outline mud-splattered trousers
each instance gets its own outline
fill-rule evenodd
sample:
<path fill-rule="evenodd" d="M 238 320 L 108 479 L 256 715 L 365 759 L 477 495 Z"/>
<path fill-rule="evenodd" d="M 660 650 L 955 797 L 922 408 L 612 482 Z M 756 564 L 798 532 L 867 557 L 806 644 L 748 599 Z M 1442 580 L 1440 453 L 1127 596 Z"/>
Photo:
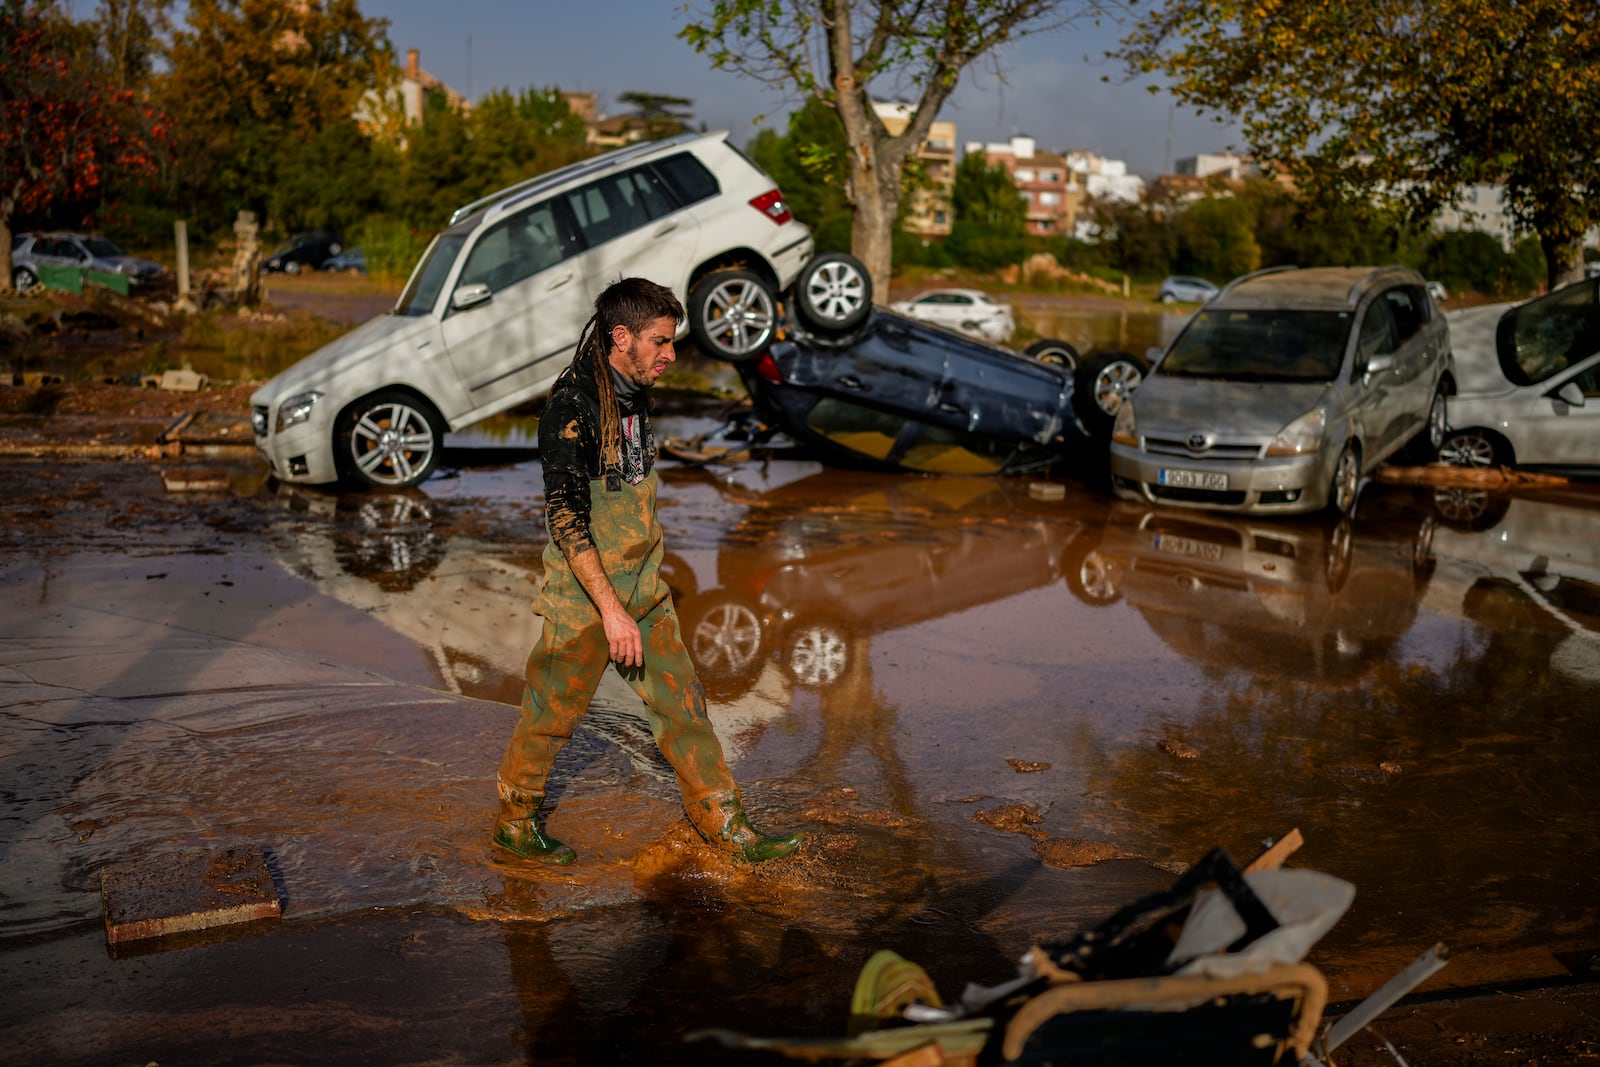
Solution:
<path fill-rule="evenodd" d="M 656 513 L 657 477 L 653 470 L 636 486 L 621 481 L 619 490 L 608 490 L 604 479 L 590 482 L 590 525 L 604 571 L 620 599 L 641 628 L 643 667 L 618 670 L 643 701 L 656 743 L 673 768 L 686 809 L 694 812 L 703 798 L 737 790 L 707 714 L 703 690 L 682 640 L 670 592 L 658 573 L 664 544 Z M 534 609 L 544 620 L 542 633 L 528 660 L 521 713 L 497 775 L 502 799 L 512 794 L 543 796 L 552 763 L 585 714 L 611 655 L 600 615 L 553 538 L 543 551 L 546 582 Z"/>

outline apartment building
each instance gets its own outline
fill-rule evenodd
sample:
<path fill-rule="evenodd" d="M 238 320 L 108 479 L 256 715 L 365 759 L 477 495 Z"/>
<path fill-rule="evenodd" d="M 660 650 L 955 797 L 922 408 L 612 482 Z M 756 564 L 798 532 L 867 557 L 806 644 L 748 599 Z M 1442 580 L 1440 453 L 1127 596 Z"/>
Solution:
<path fill-rule="evenodd" d="M 1026 204 L 1027 229 L 1029 233 L 1044 236 L 1070 234 L 1083 207 L 1085 190 L 1075 179 L 1065 156 L 1039 149 L 1034 138 L 1023 135 L 1013 135 L 1008 142 L 970 143 L 966 146 L 967 154 L 981 153 L 989 164 L 1004 166 L 1010 174 Z"/>
<path fill-rule="evenodd" d="M 956 161 L 956 123 L 936 120 L 913 156 L 920 164 L 925 183 L 914 189 L 905 214 L 904 229 L 928 237 L 944 237 L 950 234 L 953 222 L 953 195 Z M 873 108 L 891 135 L 898 135 L 909 126 L 912 108 L 909 104 L 874 101 Z"/>

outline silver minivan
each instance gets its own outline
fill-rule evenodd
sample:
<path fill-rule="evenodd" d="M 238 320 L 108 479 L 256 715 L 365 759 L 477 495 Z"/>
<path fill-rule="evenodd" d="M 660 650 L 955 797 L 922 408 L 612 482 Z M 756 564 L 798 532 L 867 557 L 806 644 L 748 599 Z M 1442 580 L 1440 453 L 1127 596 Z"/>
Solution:
<path fill-rule="evenodd" d="M 1236 279 L 1190 320 L 1117 415 L 1109 451 L 1113 492 L 1125 499 L 1249 513 L 1349 512 L 1361 477 L 1413 442 L 1418 458 L 1430 458 L 1444 436 L 1446 395 L 1451 391 L 1449 333 L 1419 274 L 1399 266 L 1373 268 L 1272 268 Z"/>
<path fill-rule="evenodd" d="M 753 357 L 772 341 L 778 328 L 777 300 L 802 274 L 814 249 L 810 229 L 792 216 L 773 180 L 734 148 L 723 133 L 693 134 L 625 147 L 516 185 L 459 209 L 426 250 L 394 308 L 279 373 L 251 396 L 256 447 L 280 481 L 312 484 L 343 480 L 372 487 L 402 488 L 425 480 L 438 464 L 443 435 L 544 395 L 570 359 L 597 292 L 624 274 L 647 277 L 671 288 L 687 308 L 686 330 L 707 353 L 733 360 Z"/>

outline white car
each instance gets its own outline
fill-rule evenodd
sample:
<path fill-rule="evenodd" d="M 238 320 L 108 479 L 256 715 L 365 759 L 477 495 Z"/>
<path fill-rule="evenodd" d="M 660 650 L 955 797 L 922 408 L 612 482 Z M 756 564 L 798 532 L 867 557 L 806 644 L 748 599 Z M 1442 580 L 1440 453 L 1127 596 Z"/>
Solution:
<path fill-rule="evenodd" d="M 892 309 L 920 320 L 943 326 L 986 340 L 1000 344 L 1008 344 L 1016 328 L 1011 304 L 997 302 L 980 290 L 955 288 L 926 291 L 908 300 L 896 302 L 890 305 Z"/>
<path fill-rule="evenodd" d="M 1522 304 L 1485 305 L 1448 315 L 1458 392 L 1447 399 L 1447 428 L 1438 457 L 1449 464 L 1474 467 L 1519 466 L 1593 473 L 1600 465 L 1600 278 L 1588 278 Z"/>
<path fill-rule="evenodd" d="M 645 277 L 672 288 L 689 312 L 684 328 L 704 351 L 729 361 L 751 358 L 763 351 L 777 333 L 777 296 L 798 281 L 828 289 L 832 306 L 848 310 L 852 267 L 830 262 L 826 275 L 801 277 L 814 247 L 810 229 L 792 217 L 776 184 L 717 133 L 680 136 L 618 149 L 516 185 L 461 208 L 428 247 L 393 309 L 307 357 L 266 383 L 251 397 L 253 430 L 259 451 L 281 482 L 316 484 L 344 481 L 395 489 L 422 482 L 438 464 L 443 435 L 545 395 L 570 359 L 595 297 L 606 285 L 624 275 Z"/>

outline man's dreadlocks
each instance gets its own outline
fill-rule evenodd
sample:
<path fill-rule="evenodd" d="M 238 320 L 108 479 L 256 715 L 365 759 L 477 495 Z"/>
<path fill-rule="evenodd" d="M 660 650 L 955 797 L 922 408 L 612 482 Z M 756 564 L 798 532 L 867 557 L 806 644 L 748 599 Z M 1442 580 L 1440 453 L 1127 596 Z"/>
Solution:
<path fill-rule="evenodd" d="M 594 303 L 595 312 L 581 334 L 572 364 L 575 370 L 589 372 L 596 387 L 600 412 L 599 442 L 603 471 L 608 484 L 621 474 L 621 418 L 609 357 L 613 342 L 611 334 L 615 325 L 623 325 L 637 336 L 660 317 L 671 317 L 677 324 L 686 316 L 682 305 L 670 289 L 643 278 L 631 277 L 614 282 L 599 294 Z"/>

